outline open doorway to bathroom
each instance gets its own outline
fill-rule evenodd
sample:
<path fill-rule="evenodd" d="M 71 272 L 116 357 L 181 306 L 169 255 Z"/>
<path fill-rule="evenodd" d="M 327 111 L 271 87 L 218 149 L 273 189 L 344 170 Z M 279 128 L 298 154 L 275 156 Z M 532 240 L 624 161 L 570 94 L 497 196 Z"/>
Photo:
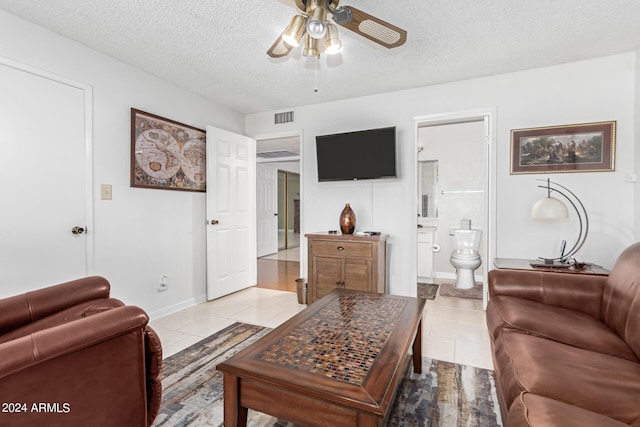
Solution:
<path fill-rule="evenodd" d="M 423 117 L 416 119 L 416 148 L 417 234 L 417 274 L 419 283 L 436 283 L 441 285 L 437 292 L 442 295 L 459 296 L 461 290 L 455 289 L 456 269 L 450 262 L 453 246 L 449 230 L 461 227 L 461 221 L 470 219 L 472 229 L 481 230 L 482 235 L 479 252 L 482 263 L 474 272 L 478 288 L 466 291 L 465 296 L 481 299 L 486 304 L 486 275 L 492 264 L 495 236 L 495 230 L 492 226 L 494 214 L 491 189 L 494 181 L 492 164 L 493 160 L 492 149 L 493 143 L 491 119 L 494 115 L 492 111 L 475 111 L 470 112 Z"/>
<path fill-rule="evenodd" d="M 255 140 L 257 161 L 256 176 L 256 207 L 258 246 L 257 287 L 290 291 L 296 291 L 296 279 L 300 277 L 300 229 L 302 211 L 300 204 L 301 188 L 300 135 Z"/>

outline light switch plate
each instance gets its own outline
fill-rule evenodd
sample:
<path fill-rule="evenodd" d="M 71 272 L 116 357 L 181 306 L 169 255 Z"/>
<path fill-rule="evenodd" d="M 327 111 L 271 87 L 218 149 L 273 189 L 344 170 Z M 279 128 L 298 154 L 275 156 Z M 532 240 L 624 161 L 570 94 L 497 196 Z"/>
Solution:
<path fill-rule="evenodd" d="M 101 200 L 112 200 L 112 185 L 110 184 L 101 184 Z"/>

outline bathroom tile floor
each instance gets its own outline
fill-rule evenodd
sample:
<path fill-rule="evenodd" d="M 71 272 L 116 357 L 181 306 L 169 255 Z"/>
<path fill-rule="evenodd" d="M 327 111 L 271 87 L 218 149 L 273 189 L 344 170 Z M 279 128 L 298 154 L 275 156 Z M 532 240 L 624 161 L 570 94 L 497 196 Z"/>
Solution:
<path fill-rule="evenodd" d="M 243 322 L 272 328 L 276 327 L 306 307 L 297 303 L 297 294 L 292 292 L 252 287 L 213 301 L 200 304 L 151 321 L 151 325 L 158 333 L 162 341 L 164 357 L 168 357 L 235 322 Z M 423 322 L 423 356 L 492 370 L 489 336 L 484 313 L 481 300 L 444 297 L 438 296 L 433 300 L 427 300 Z"/>

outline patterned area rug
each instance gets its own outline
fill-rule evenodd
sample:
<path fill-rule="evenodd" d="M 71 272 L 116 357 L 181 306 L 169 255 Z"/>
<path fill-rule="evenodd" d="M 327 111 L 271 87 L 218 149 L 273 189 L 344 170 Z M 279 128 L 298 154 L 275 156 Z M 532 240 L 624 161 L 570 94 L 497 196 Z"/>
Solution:
<path fill-rule="evenodd" d="M 468 289 L 460 289 L 456 288 L 454 284 L 448 283 L 441 284 L 440 293 L 441 296 L 462 298 L 477 299 L 482 300 L 483 285 L 481 284 L 476 285 L 474 288 Z"/>
<path fill-rule="evenodd" d="M 410 364 L 398 391 L 387 426 L 428 427 L 443 426 L 488 427 L 501 425 L 493 375 L 492 371 L 423 358 L 423 374 L 414 374 Z M 268 333 L 269 329 L 247 324 L 236 323 L 221 331 L 164 360 L 163 397 L 161 410 L 153 426 L 223 426 L 223 396 L 222 373 L 215 369 L 218 364 Z M 247 425 L 253 427 L 293 427 L 291 423 L 250 410 Z"/>
<path fill-rule="evenodd" d="M 418 283 L 417 286 L 418 287 L 417 294 L 417 298 L 423 298 L 431 300 L 434 300 L 437 294 L 438 286 L 440 285 L 436 284 L 422 283 Z"/>

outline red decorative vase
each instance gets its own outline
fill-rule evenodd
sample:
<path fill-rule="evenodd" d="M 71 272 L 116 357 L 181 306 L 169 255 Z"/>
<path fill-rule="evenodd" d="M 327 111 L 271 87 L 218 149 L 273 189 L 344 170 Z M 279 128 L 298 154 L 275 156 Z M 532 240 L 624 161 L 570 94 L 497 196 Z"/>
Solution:
<path fill-rule="evenodd" d="M 340 229 L 343 234 L 353 234 L 355 230 L 356 218 L 355 214 L 348 203 L 347 203 L 341 213 L 339 223 L 340 221 Z"/>

